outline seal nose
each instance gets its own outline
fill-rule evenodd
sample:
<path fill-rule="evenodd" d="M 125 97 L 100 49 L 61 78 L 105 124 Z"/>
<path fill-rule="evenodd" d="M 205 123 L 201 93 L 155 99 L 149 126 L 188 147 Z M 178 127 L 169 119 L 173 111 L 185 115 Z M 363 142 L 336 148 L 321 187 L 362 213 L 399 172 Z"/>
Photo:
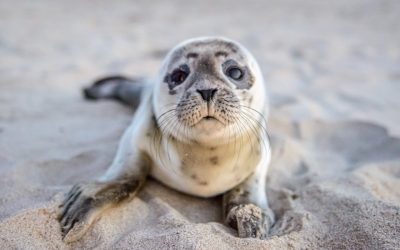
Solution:
<path fill-rule="evenodd" d="M 217 89 L 205 89 L 203 90 L 197 90 L 198 93 L 202 96 L 203 100 L 209 102 L 214 96 L 217 91 Z"/>

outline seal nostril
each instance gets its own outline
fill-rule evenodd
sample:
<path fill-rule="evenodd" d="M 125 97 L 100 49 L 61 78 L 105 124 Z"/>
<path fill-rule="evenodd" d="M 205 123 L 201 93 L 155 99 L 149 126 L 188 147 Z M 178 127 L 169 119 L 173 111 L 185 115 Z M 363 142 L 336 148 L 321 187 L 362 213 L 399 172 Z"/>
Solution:
<path fill-rule="evenodd" d="M 203 90 L 197 90 L 198 93 L 202 96 L 203 100 L 208 102 L 209 101 L 212 99 L 217 91 L 217 89 L 207 89 Z"/>

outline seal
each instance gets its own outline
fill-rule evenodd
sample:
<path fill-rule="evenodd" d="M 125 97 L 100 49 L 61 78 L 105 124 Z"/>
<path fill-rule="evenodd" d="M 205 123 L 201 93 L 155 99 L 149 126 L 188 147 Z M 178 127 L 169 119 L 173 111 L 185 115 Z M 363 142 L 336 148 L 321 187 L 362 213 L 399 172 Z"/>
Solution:
<path fill-rule="evenodd" d="M 77 184 L 73 186 L 60 206 L 59 218 L 63 240 L 68 243 L 80 239 L 94 222 L 109 208 L 132 199 L 140 189 L 149 175 L 173 189 L 195 196 L 204 197 L 223 195 L 223 214 L 225 224 L 237 229 L 239 237 L 267 238 L 269 230 L 274 221 L 274 216 L 268 204 L 265 188 L 267 171 L 271 153 L 267 130 L 268 100 L 264 81 L 259 66 L 249 51 L 237 42 L 222 37 L 203 37 L 185 41 L 174 48 L 168 53 L 158 74 L 149 81 L 116 76 L 100 79 L 84 90 L 85 96 L 90 99 L 113 98 L 136 108 L 132 122 L 123 135 L 113 162 L 104 175 L 94 182 Z"/>

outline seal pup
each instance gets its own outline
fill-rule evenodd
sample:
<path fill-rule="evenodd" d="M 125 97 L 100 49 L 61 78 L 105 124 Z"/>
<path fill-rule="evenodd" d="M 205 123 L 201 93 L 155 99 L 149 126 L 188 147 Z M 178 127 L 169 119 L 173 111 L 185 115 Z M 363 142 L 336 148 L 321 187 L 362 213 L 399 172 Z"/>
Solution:
<path fill-rule="evenodd" d="M 63 240 L 68 243 L 80 239 L 105 210 L 118 204 L 131 200 L 143 185 L 148 175 L 176 190 L 199 197 L 210 197 L 223 194 L 223 214 L 225 223 L 238 230 L 238 236 L 265 239 L 274 220 L 273 214 L 268 205 L 265 187 L 267 170 L 270 159 L 270 146 L 266 126 L 268 103 L 264 81 L 256 60 L 242 45 L 229 39 L 217 37 L 204 37 L 185 41 L 174 48 L 168 53 L 157 76 L 147 84 L 121 76 L 108 77 L 100 80 L 84 90 L 85 96 L 90 99 L 113 98 L 137 108 L 131 124 L 123 134 L 115 157 L 110 167 L 100 179 L 91 183 L 83 183 L 74 185 L 60 206 L 59 218 Z"/>

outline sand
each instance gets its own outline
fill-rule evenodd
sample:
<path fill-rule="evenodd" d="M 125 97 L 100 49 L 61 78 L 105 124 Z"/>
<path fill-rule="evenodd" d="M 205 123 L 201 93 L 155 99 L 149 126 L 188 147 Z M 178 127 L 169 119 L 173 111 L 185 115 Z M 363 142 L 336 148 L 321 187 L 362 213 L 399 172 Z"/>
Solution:
<path fill-rule="evenodd" d="M 0 249 L 11 249 L 282 249 L 400 249 L 400 50 L 400 3 L 396 1 L 285 1 L 202 1 L 195 3 L 184 1 L 48 1 L 11 1 L 0 0 Z M 119 138 L 134 112 L 113 102 L 86 102 L 81 97 L 80 89 L 97 76 L 118 73 L 147 77 L 156 72 L 167 50 L 183 39 L 203 35 L 223 35 L 242 42 L 258 58 L 270 91 L 271 113 L 268 126 L 272 137 L 273 153 L 268 180 L 269 201 L 278 218 L 269 240 L 237 239 L 236 231 L 221 224 L 221 198 L 201 199 L 181 194 L 151 180 L 134 200 L 105 214 L 82 240 L 67 246 L 62 242 L 58 223 L 55 218 L 57 206 L 65 193 L 76 182 L 93 180 L 102 174 L 112 160 Z"/>

